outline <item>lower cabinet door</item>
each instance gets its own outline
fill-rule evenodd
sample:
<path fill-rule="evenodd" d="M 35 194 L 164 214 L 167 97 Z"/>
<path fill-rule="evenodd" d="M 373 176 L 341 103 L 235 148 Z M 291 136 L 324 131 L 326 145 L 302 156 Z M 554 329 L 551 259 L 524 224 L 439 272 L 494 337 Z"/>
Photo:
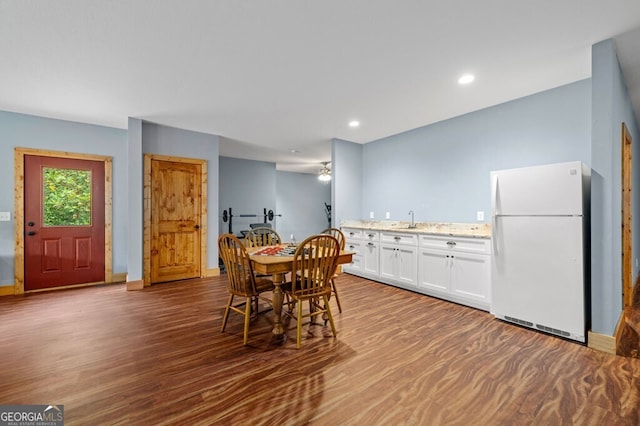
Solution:
<path fill-rule="evenodd" d="M 418 269 L 417 258 L 417 249 L 412 247 L 401 247 L 396 248 L 396 274 L 395 279 L 399 282 L 406 285 L 416 286 L 417 282 L 417 273 Z"/>
<path fill-rule="evenodd" d="M 396 250 L 394 246 L 386 245 L 381 245 L 380 250 L 380 278 L 394 279 L 396 275 Z"/>
<path fill-rule="evenodd" d="M 379 276 L 380 272 L 379 248 L 377 243 L 369 242 L 363 244 L 362 249 L 363 264 L 362 271 L 363 272 L 371 276 Z"/>
<path fill-rule="evenodd" d="M 450 255 L 443 252 L 428 250 L 421 250 L 419 259 L 420 275 L 418 282 L 417 287 L 443 293 L 450 293 L 451 262 Z"/>
<path fill-rule="evenodd" d="M 489 291 L 490 285 L 490 257 L 485 255 L 476 255 L 472 254 L 456 253 L 453 259 L 453 265 L 451 277 L 451 289 L 453 293 L 461 297 L 489 303 L 490 299 Z"/>
<path fill-rule="evenodd" d="M 380 277 L 401 284 L 412 286 L 416 286 L 417 278 L 417 249 L 413 247 L 409 247 L 397 245 L 393 245 L 381 244 L 380 249 Z"/>

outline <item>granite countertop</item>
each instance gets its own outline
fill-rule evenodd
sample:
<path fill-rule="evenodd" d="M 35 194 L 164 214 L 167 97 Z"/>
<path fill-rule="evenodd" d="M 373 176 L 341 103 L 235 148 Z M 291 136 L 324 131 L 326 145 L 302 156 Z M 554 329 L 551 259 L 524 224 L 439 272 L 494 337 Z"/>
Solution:
<path fill-rule="evenodd" d="M 457 223 L 435 222 L 415 222 L 416 228 L 409 228 L 409 221 L 391 221 L 361 220 L 343 220 L 340 227 L 384 231 L 389 231 L 416 234 L 427 234 L 466 237 L 481 238 L 491 238 L 491 225 L 482 223 Z"/>

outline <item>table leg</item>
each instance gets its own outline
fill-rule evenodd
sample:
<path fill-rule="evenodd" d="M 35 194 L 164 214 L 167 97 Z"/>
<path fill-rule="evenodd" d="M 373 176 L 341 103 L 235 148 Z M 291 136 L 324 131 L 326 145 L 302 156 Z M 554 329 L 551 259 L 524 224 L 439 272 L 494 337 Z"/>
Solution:
<path fill-rule="evenodd" d="M 273 276 L 274 287 L 272 303 L 273 303 L 274 319 L 274 324 L 272 332 L 275 336 L 282 336 L 284 333 L 284 329 L 282 324 L 281 317 L 283 302 L 283 293 L 281 287 L 283 276 L 282 274 L 278 274 Z"/>

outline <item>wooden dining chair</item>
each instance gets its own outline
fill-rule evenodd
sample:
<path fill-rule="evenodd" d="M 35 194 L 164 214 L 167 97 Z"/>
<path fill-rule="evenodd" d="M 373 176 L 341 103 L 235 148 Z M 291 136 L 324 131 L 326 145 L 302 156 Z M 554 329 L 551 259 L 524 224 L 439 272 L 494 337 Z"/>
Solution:
<path fill-rule="evenodd" d="M 279 234 L 274 230 L 270 228 L 266 227 L 259 227 L 250 230 L 245 234 L 244 242 L 247 247 L 261 247 L 280 244 L 283 242 Z"/>
<path fill-rule="evenodd" d="M 284 291 L 291 301 L 289 308 L 284 312 L 289 316 L 294 317 L 292 310 L 294 306 L 296 310 L 295 318 L 297 323 L 297 348 L 301 348 L 301 339 L 303 319 L 308 317 L 310 325 L 315 324 L 315 317 L 319 315 L 326 315 L 330 323 L 333 336 L 337 336 L 328 298 L 331 293 L 331 286 L 330 281 L 335 271 L 340 250 L 340 244 L 335 237 L 325 234 L 317 234 L 306 239 L 299 244 L 293 256 L 292 269 L 292 280 L 283 286 Z M 309 312 L 303 315 L 303 301 L 309 301 Z"/>
<path fill-rule="evenodd" d="M 227 287 L 229 295 L 222 322 L 221 332 L 225 331 L 229 313 L 231 310 L 244 315 L 244 346 L 248 341 L 248 334 L 252 303 L 255 303 L 255 316 L 257 318 L 260 298 L 272 304 L 272 300 L 260 295 L 264 292 L 271 291 L 275 288 L 272 280 L 255 276 L 249 255 L 244 245 L 238 238 L 231 234 L 221 234 L 218 239 L 219 254 L 223 261 L 228 279 Z M 243 297 L 245 301 L 241 304 L 233 305 L 234 296 Z M 240 308 L 244 303 L 244 309 Z"/>
<path fill-rule="evenodd" d="M 321 233 L 334 236 L 338 241 L 340 246 L 340 250 L 344 250 L 346 242 L 345 236 L 340 229 L 336 228 L 327 228 Z M 336 302 L 340 313 L 342 312 L 341 305 L 335 281 L 341 271 L 337 265 L 336 270 L 331 279 L 331 286 L 332 294 L 335 295 Z M 328 298 L 330 299 L 331 294 Z"/>

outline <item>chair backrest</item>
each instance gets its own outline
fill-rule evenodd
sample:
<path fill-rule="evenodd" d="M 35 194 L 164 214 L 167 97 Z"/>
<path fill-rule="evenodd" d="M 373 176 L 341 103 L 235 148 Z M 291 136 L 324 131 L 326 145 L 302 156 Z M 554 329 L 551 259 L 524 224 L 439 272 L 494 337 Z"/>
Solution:
<path fill-rule="evenodd" d="M 251 230 L 245 235 L 245 239 L 244 244 L 250 247 L 262 247 L 272 245 L 281 244 L 282 240 L 277 232 L 270 228 L 262 227 L 260 228 L 255 228 Z"/>
<path fill-rule="evenodd" d="M 298 295 L 311 297 L 315 295 L 327 294 L 331 292 L 331 288 L 330 281 L 335 271 L 340 250 L 340 246 L 338 240 L 333 236 L 326 234 L 317 234 L 306 239 L 299 244 L 295 252 L 292 267 L 292 277 L 296 277 L 292 283 L 292 293 Z"/>
<path fill-rule="evenodd" d="M 248 253 L 245 247 L 239 239 L 233 235 L 227 233 L 219 236 L 218 240 L 219 254 L 223 261 L 228 279 L 228 289 L 231 293 L 242 296 L 249 296 L 256 295 L 255 280 L 251 261 Z"/>
<path fill-rule="evenodd" d="M 336 228 L 328 228 L 323 231 L 322 230 L 322 234 L 326 234 L 334 236 L 338 241 L 340 245 L 340 250 L 344 250 L 346 244 L 346 240 L 344 235 L 342 231 L 340 229 Z"/>

